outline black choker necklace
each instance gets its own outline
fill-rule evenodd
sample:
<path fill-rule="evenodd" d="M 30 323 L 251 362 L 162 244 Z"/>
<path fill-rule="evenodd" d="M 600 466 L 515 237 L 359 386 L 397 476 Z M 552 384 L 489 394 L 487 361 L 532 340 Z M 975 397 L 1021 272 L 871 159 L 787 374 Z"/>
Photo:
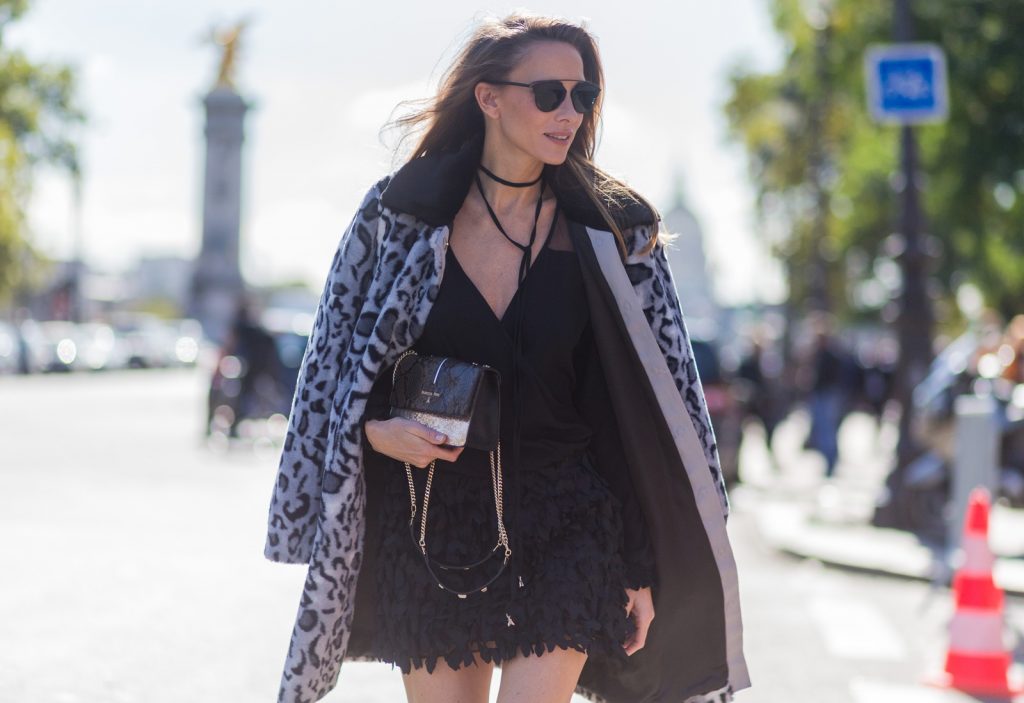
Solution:
<path fill-rule="evenodd" d="M 484 173 L 494 180 L 504 185 L 512 187 L 528 187 L 540 182 L 543 177 L 543 168 L 540 175 L 535 180 L 528 182 L 515 182 L 506 180 L 496 175 L 481 164 L 479 167 Z"/>

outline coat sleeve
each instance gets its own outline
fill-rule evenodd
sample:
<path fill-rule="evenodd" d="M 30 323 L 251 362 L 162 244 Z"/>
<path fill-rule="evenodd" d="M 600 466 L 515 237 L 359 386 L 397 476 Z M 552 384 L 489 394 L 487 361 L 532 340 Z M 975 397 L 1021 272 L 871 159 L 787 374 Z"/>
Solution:
<path fill-rule="evenodd" d="M 643 310 L 666 361 L 702 444 L 712 477 L 719 496 L 723 516 L 727 521 L 730 511 L 730 504 L 724 480 L 715 436 L 678 295 L 674 277 L 667 260 L 664 241 L 660 239 L 651 251 L 645 254 L 635 253 L 643 249 L 656 229 L 648 225 L 639 225 L 623 232 L 629 254 L 626 261 L 627 273 L 642 303 Z"/>
<path fill-rule="evenodd" d="M 311 555 L 321 497 L 321 482 L 329 439 L 336 418 L 332 407 L 341 365 L 376 267 L 381 211 L 380 197 L 389 179 L 385 177 L 373 185 L 365 195 L 358 210 L 342 235 L 325 282 L 299 369 L 276 479 L 269 508 L 268 527 L 264 555 L 272 561 L 287 563 L 307 563 Z"/>

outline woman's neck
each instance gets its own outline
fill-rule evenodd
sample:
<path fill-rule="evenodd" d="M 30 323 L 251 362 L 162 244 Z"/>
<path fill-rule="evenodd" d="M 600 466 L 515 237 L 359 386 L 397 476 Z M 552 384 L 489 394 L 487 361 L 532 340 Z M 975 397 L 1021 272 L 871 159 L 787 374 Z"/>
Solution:
<path fill-rule="evenodd" d="M 541 175 L 544 165 L 542 161 L 524 154 L 513 154 L 510 149 L 500 150 L 496 148 L 489 148 L 486 142 L 481 158 L 482 166 L 498 177 L 508 181 L 521 183 L 535 181 Z M 498 213 L 519 211 L 523 208 L 534 208 L 542 182 L 526 187 L 509 186 L 498 182 L 482 171 L 478 171 L 485 196 L 492 208 Z"/>

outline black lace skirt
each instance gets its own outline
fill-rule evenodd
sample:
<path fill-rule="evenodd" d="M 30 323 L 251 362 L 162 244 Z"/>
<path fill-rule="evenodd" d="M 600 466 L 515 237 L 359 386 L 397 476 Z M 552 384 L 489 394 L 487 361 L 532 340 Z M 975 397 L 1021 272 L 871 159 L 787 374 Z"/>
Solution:
<path fill-rule="evenodd" d="M 516 656 L 570 648 L 607 661 L 607 666 L 619 666 L 628 659 L 621 644 L 634 632 L 634 623 L 626 615 L 627 598 L 623 584 L 621 503 L 584 455 L 553 465 L 523 469 L 518 530 L 509 523 L 509 507 L 514 500 L 505 476 L 505 518 L 516 549 L 515 534 L 520 534 L 520 555 L 485 592 L 476 592 L 463 599 L 441 588 L 432 580 L 409 530 L 410 505 L 406 473 L 401 462 L 390 462 L 382 520 L 383 531 L 376 578 L 377 624 L 374 647 L 378 659 L 399 666 L 404 674 L 424 666 L 431 674 L 441 657 L 453 670 L 473 663 L 475 651 L 487 662 L 499 663 Z M 483 556 L 498 541 L 493 491 L 489 472 L 444 472 L 453 465 L 439 462 L 435 470 L 428 512 L 427 545 L 429 555 L 444 563 L 469 563 Z M 437 572 L 456 590 L 471 590 L 485 582 L 499 569 L 504 551 L 500 548 L 488 562 L 459 579 L 459 572 Z M 420 507 L 428 471 L 412 467 Z M 510 602 L 511 585 L 515 584 L 515 595 Z"/>

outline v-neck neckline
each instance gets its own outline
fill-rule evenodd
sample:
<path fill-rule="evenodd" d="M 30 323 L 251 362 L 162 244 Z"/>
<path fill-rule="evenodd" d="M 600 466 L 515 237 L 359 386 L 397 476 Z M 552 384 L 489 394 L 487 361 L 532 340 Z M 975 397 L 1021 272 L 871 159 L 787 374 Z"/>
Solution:
<path fill-rule="evenodd" d="M 511 310 L 520 296 L 524 283 L 528 280 L 548 249 L 560 214 L 560 209 L 556 206 L 555 215 L 544 242 L 529 267 L 523 280 L 517 287 L 514 293 L 500 317 L 491 307 L 485 297 L 464 268 L 449 243 L 446 249 L 479 301 L 490 314 L 492 319 L 502 327 L 508 318 Z M 452 230 L 451 223 L 449 229 L 449 238 Z"/>

